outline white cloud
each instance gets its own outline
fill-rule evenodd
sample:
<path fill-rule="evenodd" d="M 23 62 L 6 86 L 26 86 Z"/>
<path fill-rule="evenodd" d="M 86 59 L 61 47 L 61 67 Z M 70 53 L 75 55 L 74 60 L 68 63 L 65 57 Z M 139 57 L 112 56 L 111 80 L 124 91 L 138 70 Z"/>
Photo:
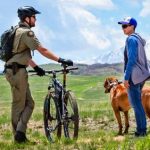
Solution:
<path fill-rule="evenodd" d="M 96 25 L 100 24 L 100 20 L 99 20 L 90 12 L 83 8 L 78 6 L 79 7 L 75 6 L 71 6 L 73 7 L 66 7 L 64 10 L 65 15 L 70 16 L 75 19 L 77 25 L 82 26 L 89 26 Z"/>
<path fill-rule="evenodd" d="M 55 38 L 55 34 L 51 29 L 44 25 L 45 24 L 39 23 L 41 24 L 37 24 L 36 26 L 37 27 L 32 29 L 35 33 L 35 34 L 40 41 L 43 46 L 48 46 L 49 45 L 50 46 L 53 38 L 54 39 Z"/>
<path fill-rule="evenodd" d="M 64 24 L 69 24 L 70 24 L 70 20 L 73 19 L 74 25 L 74 27 L 76 27 L 78 31 L 77 35 L 78 34 L 80 34 L 80 38 L 84 39 L 86 43 L 87 47 L 92 46 L 93 46 L 93 48 L 101 49 L 108 48 L 110 45 L 109 39 L 107 38 L 106 37 L 105 30 L 100 30 L 102 26 L 101 22 L 102 21 L 85 8 L 79 5 L 70 5 L 69 7 L 63 3 L 63 7 L 61 4 L 60 9 L 61 17 L 63 17 L 62 19 L 63 25 L 65 21 L 66 22 L 68 22 Z M 70 18 L 72 19 L 69 19 Z"/>
<path fill-rule="evenodd" d="M 100 9 L 104 9 L 108 10 L 116 8 L 115 7 L 115 6 L 112 2 L 111 0 L 61 0 L 61 2 L 69 3 L 73 3 L 75 6 L 75 4 L 83 6 L 88 6 L 95 7 Z"/>
<path fill-rule="evenodd" d="M 135 6 L 140 4 L 141 0 L 128 0 L 128 1 L 131 5 Z"/>
<path fill-rule="evenodd" d="M 80 31 L 83 36 L 86 40 L 89 45 L 93 46 L 93 48 L 104 49 L 109 47 L 110 46 L 110 42 L 108 38 L 104 37 L 102 37 L 99 35 L 101 34 L 93 31 L 91 31 L 89 30 L 85 28 L 86 29 L 83 29 Z"/>
<path fill-rule="evenodd" d="M 140 13 L 140 16 L 144 17 L 149 16 L 150 16 L 150 0 L 145 0 L 144 2 L 143 0 L 142 6 L 143 4 L 143 8 Z"/>
<path fill-rule="evenodd" d="M 114 28 L 110 28 L 108 27 L 107 33 L 109 33 L 109 35 L 111 38 L 111 46 L 112 48 L 118 50 L 116 49 L 120 49 L 121 46 L 122 48 L 125 44 L 125 41 L 126 37 L 122 31 L 123 30 L 121 30 Z"/>

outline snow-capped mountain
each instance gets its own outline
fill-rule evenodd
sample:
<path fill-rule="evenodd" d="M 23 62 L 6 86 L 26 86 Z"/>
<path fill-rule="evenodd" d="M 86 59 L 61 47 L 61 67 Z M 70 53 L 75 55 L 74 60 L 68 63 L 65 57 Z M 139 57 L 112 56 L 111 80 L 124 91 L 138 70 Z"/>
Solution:
<path fill-rule="evenodd" d="M 107 63 L 110 64 L 123 62 L 124 58 L 123 59 L 124 55 L 123 57 L 124 49 L 125 48 L 121 48 L 117 50 L 113 50 L 107 51 L 99 56 L 99 57 L 96 58 L 94 63 L 99 63 L 103 64 Z"/>
<path fill-rule="evenodd" d="M 124 55 L 123 57 L 124 53 L 124 48 L 120 48 L 119 50 L 114 50 L 106 51 L 106 52 L 102 54 L 94 60 L 94 63 L 99 63 L 104 64 L 106 63 L 111 64 L 116 63 L 120 63 L 124 61 Z M 149 61 L 150 59 L 150 40 L 149 40 L 146 45 L 145 47 L 147 58 Z"/>

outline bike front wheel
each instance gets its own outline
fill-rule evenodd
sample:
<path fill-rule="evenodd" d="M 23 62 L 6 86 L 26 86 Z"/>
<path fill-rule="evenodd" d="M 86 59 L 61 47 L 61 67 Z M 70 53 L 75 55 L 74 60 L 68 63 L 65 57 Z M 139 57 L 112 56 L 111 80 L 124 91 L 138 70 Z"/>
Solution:
<path fill-rule="evenodd" d="M 72 92 L 68 91 L 69 92 L 66 92 L 64 100 L 65 106 L 65 114 L 64 125 L 63 123 L 64 127 L 64 133 L 65 137 L 72 139 L 76 139 L 78 138 L 79 122 L 79 117 L 78 108 L 75 96 Z"/>
<path fill-rule="evenodd" d="M 58 113 L 55 100 L 54 101 L 54 97 L 51 97 L 53 96 L 49 94 L 49 95 L 46 96 L 44 103 L 43 118 L 44 116 L 44 127 L 46 136 L 49 141 L 54 142 L 56 138 L 60 138 L 61 136 L 61 124 L 58 118 Z"/>

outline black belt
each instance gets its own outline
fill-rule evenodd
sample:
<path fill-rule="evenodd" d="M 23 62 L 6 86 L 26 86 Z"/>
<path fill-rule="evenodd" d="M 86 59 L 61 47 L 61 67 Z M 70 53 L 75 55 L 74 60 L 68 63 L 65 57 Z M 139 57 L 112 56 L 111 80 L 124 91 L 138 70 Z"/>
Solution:
<path fill-rule="evenodd" d="M 20 68 L 26 68 L 26 65 L 17 64 L 17 67 Z M 13 67 L 13 65 L 5 65 L 5 68 L 8 69 L 12 69 Z"/>
<path fill-rule="evenodd" d="M 10 65 L 5 65 L 5 70 L 8 69 L 12 69 L 13 72 L 13 76 L 14 75 L 18 72 L 20 68 L 26 68 L 26 65 L 22 65 L 15 62 L 14 62 Z"/>

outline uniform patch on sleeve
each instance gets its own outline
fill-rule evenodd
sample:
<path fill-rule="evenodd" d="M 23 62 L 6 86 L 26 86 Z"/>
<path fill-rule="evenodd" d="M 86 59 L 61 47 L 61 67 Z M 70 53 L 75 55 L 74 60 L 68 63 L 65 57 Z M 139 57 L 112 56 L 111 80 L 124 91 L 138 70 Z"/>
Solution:
<path fill-rule="evenodd" d="M 34 36 L 34 32 L 32 31 L 28 31 L 27 35 L 30 37 L 33 37 Z"/>

